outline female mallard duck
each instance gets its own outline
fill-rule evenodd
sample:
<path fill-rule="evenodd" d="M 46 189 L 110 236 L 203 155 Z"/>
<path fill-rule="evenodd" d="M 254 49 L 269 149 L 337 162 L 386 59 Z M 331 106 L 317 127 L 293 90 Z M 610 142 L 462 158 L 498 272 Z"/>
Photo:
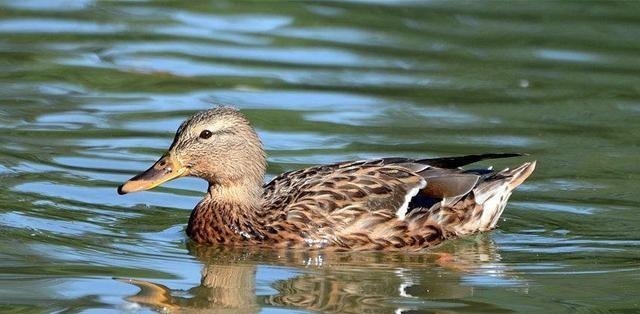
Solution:
<path fill-rule="evenodd" d="M 445 240 L 495 228 L 497 222 L 513 189 L 522 183 L 534 170 L 535 162 L 528 162 L 512 170 L 506 169 L 499 172 L 488 170 L 464 170 L 458 167 L 485 159 L 519 156 L 519 154 L 490 154 L 416 160 L 404 158 L 387 158 L 346 162 L 312 167 L 281 174 L 265 185 L 263 181 L 266 168 L 266 158 L 260 139 L 246 118 L 236 108 L 220 107 L 195 114 L 180 126 L 168 151 L 151 168 L 129 180 L 117 189 L 120 194 L 147 190 L 173 179 L 184 176 L 196 176 L 209 182 L 208 193 L 192 212 L 186 231 L 195 242 L 294 248 L 325 248 L 337 250 L 415 250 L 433 246 Z"/>

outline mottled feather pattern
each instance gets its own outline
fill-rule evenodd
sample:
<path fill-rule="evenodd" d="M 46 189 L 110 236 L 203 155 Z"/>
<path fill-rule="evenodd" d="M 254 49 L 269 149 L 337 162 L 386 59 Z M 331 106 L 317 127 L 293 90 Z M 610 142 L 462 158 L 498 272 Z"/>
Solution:
<path fill-rule="evenodd" d="M 275 212 L 287 212 L 286 221 L 272 220 L 278 225 L 293 223 L 307 227 L 304 236 L 306 245 L 317 247 L 334 246 L 348 248 L 369 244 L 374 247 L 378 245 L 405 245 L 407 240 L 388 233 L 401 233 L 406 229 L 406 223 L 397 220 L 396 211 L 405 201 L 405 195 L 412 189 L 421 185 L 424 179 L 407 169 L 392 165 L 388 165 L 382 160 L 360 161 L 314 167 L 287 173 L 275 178 L 265 186 L 263 209 L 264 213 Z M 398 226 L 388 226 L 392 222 Z"/>
<path fill-rule="evenodd" d="M 194 215 L 222 218 L 208 223 L 209 227 L 196 224 L 206 220 L 193 217 L 188 233 L 196 242 L 224 243 L 229 244 L 256 243 L 276 247 L 305 248 L 328 248 L 336 250 L 367 250 L 420 249 L 439 244 L 443 240 L 493 228 L 506 203 L 507 195 L 499 196 L 501 208 L 485 210 L 472 191 L 451 203 L 440 201 L 427 208 L 407 208 L 406 219 L 398 219 L 396 212 L 405 202 L 405 196 L 413 189 L 424 185 L 425 178 L 413 170 L 418 169 L 424 171 L 432 167 L 403 158 L 366 160 L 314 167 L 288 172 L 276 177 L 264 186 L 261 207 L 241 212 L 255 212 L 254 217 L 242 217 L 237 215 L 237 208 L 225 208 L 225 204 L 200 204 L 200 208 L 216 208 L 217 213 L 194 211 Z M 480 193 L 494 192 L 490 187 L 498 182 L 506 183 L 510 177 L 503 172 L 485 177 L 477 186 Z M 444 175 L 464 172 L 464 170 L 433 168 Z M 487 222 L 481 224 L 484 212 L 494 212 Z M 505 194 L 506 190 L 493 193 Z M 483 196 L 488 199 L 495 196 Z M 201 234 L 206 229 L 209 233 Z"/>

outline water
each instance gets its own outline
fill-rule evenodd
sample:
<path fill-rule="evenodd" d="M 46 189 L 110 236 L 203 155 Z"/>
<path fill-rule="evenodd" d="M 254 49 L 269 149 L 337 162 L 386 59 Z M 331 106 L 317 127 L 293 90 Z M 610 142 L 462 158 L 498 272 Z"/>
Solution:
<path fill-rule="evenodd" d="M 208 309 L 216 313 L 352 313 L 640 311 L 640 236 L 638 207 L 640 115 L 640 6 L 634 2 L 394 2 L 386 5 L 375 2 L 141 2 L 9 0 L 0 3 L 0 311 L 28 313 L 193 311 Z M 212 103 L 234 104 L 250 117 L 264 140 L 270 158 L 269 176 L 299 167 L 342 160 L 383 156 L 429 157 L 486 152 L 529 152 L 531 157 L 494 162 L 500 168 L 531 159 L 539 160 L 537 172 L 514 194 L 497 231 L 448 243 L 424 254 L 343 254 L 261 251 L 198 247 L 188 242 L 183 232 L 190 210 L 201 197 L 206 184 L 194 179 L 181 179 L 149 192 L 118 197 L 115 187 L 150 164 L 167 148 L 179 123 L 194 111 L 210 108 Z"/>

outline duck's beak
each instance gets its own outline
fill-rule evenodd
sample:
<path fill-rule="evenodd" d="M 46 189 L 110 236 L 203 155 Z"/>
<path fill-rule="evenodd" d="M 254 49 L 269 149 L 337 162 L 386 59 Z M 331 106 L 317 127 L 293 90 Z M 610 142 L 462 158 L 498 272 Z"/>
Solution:
<path fill-rule="evenodd" d="M 152 167 L 137 175 L 118 187 L 118 194 L 124 194 L 151 189 L 163 183 L 179 177 L 185 176 L 187 173 L 187 168 L 183 166 L 180 162 L 169 153 L 167 153 L 155 163 Z"/>

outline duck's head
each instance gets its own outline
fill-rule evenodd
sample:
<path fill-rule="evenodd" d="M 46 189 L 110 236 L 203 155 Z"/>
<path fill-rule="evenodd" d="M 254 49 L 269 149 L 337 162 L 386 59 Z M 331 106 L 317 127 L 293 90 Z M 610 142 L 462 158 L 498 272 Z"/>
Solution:
<path fill-rule="evenodd" d="M 176 178 L 186 176 L 193 176 L 207 180 L 211 186 L 229 187 L 253 185 L 261 186 L 266 166 L 265 154 L 258 136 L 248 121 L 238 110 L 228 107 L 219 107 L 211 110 L 199 112 L 181 124 L 169 149 L 152 167 L 130 179 L 118 188 L 118 193 L 123 194 L 151 189 L 163 183 Z"/>

